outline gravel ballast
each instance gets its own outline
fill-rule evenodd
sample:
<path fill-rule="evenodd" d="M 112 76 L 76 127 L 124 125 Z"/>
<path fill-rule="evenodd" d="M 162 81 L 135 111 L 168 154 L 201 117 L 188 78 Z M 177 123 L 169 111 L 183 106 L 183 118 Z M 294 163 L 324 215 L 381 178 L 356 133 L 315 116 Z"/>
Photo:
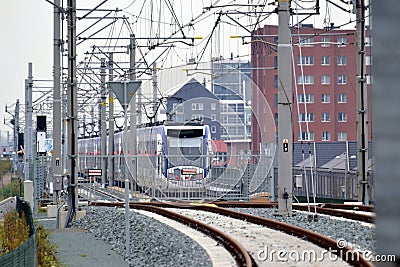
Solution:
<path fill-rule="evenodd" d="M 206 251 L 197 243 L 187 236 L 167 225 L 131 210 L 130 215 L 131 257 L 127 260 L 131 266 L 212 266 L 211 261 Z M 73 227 L 85 229 L 92 233 L 98 238 L 112 245 L 112 249 L 121 255 L 125 256 L 125 218 L 124 209 L 118 208 L 92 207 L 88 207 L 86 216 L 82 219 L 74 223 Z"/>
<path fill-rule="evenodd" d="M 311 223 L 308 219 L 307 213 L 301 212 L 297 212 L 295 216 L 290 217 L 286 216 L 282 217 L 273 215 L 276 211 L 275 209 L 265 208 L 266 209 L 244 208 L 235 208 L 234 210 L 270 219 L 276 220 L 300 227 L 330 237 L 343 245 L 344 244 L 350 247 L 364 251 L 370 251 L 375 255 L 375 242 L 376 238 L 375 231 L 375 226 L 371 224 L 363 223 L 345 219 L 339 219 L 328 216 L 318 215 L 319 219 L 317 222 L 311 221 Z"/>

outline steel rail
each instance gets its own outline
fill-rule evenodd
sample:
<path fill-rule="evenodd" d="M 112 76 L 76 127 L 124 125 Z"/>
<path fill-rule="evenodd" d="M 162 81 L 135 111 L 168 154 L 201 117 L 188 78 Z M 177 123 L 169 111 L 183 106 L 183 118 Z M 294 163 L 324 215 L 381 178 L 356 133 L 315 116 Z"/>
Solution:
<path fill-rule="evenodd" d="M 364 222 L 370 223 L 374 223 L 375 217 L 370 215 L 356 213 L 329 208 L 326 208 L 316 207 L 316 210 L 318 214 L 323 214 L 332 216 L 337 217 L 342 217 L 348 219 Z M 306 206 L 293 205 L 293 209 L 304 211 L 308 211 L 308 207 Z"/>
<path fill-rule="evenodd" d="M 353 266 L 359 267 L 374 266 L 364 258 L 354 250 L 349 247 L 339 247 L 336 240 L 308 230 L 295 226 L 277 221 L 256 216 L 244 213 L 216 207 L 208 206 L 201 206 L 199 205 L 192 208 L 201 210 L 219 214 L 230 217 L 247 221 L 253 223 L 269 227 L 269 228 L 285 232 L 285 233 L 299 237 L 315 244 L 331 252 L 341 258 L 348 263 Z"/>
<path fill-rule="evenodd" d="M 355 205 L 349 204 L 338 204 L 325 203 L 320 205 L 320 207 L 324 208 L 341 209 L 348 210 L 361 211 L 370 212 L 374 212 L 374 206 Z"/>
<path fill-rule="evenodd" d="M 253 266 L 252 258 L 243 246 L 237 241 L 230 236 L 226 234 L 220 230 L 197 220 L 188 217 L 165 209 L 148 203 L 146 204 L 130 203 L 130 208 L 144 210 L 158 214 L 186 225 L 211 237 L 215 240 L 220 243 L 229 251 L 236 262 L 240 267 L 248 267 Z M 117 203 L 93 202 L 92 205 L 97 206 L 107 206 L 111 207 L 120 206 L 124 206 L 124 203 L 120 202 Z"/>

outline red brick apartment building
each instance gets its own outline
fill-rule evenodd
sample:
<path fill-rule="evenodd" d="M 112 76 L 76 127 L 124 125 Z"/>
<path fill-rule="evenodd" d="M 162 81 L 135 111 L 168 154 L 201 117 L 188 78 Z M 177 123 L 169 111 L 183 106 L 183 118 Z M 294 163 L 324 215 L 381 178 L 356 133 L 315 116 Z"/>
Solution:
<path fill-rule="evenodd" d="M 296 142 L 301 140 L 334 142 L 339 141 L 357 141 L 356 129 L 357 107 L 356 89 L 357 85 L 356 80 L 357 65 L 356 30 L 342 30 L 333 28 L 325 29 L 317 29 L 310 25 L 303 25 L 301 28 L 292 28 L 293 56 L 293 80 L 292 84 L 293 94 L 292 108 L 293 128 L 293 141 Z M 263 112 L 264 107 L 258 106 L 260 95 L 264 96 L 269 104 L 275 119 L 275 126 L 277 126 L 278 112 L 278 81 L 277 58 L 278 26 L 267 25 L 254 31 L 252 42 L 252 78 L 258 89 L 254 88 L 252 92 L 252 108 L 257 112 Z M 259 152 L 260 134 L 259 128 L 264 123 L 252 117 L 252 152 Z M 370 38 L 366 37 L 366 72 L 368 96 L 370 96 L 370 66 L 371 62 L 370 51 Z M 370 97 L 368 97 L 368 121 L 371 122 L 371 114 Z M 368 137 L 371 141 L 371 126 L 369 122 Z M 308 123 L 309 135 L 307 131 L 307 121 Z M 301 47 L 297 44 L 302 41 Z"/>

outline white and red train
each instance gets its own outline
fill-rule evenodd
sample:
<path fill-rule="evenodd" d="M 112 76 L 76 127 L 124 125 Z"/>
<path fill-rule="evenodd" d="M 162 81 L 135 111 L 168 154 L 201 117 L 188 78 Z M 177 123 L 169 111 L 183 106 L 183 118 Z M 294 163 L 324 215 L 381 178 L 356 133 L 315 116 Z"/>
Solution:
<path fill-rule="evenodd" d="M 205 186 L 207 177 L 209 176 L 213 154 L 211 142 L 210 126 L 195 122 L 190 122 L 184 124 L 172 123 L 140 128 L 137 129 L 137 157 L 133 156 L 133 144 L 130 131 L 125 131 L 119 132 L 114 135 L 114 155 L 113 155 L 115 167 L 113 177 L 117 184 L 124 180 L 128 172 L 139 186 L 143 188 L 152 188 L 160 190 L 188 188 Z M 100 137 L 83 139 L 78 140 L 79 161 L 79 169 L 81 173 L 85 173 L 89 169 L 93 169 L 100 168 L 101 164 L 100 145 Z M 132 174 L 134 158 L 137 158 L 137 175 Z M 108 136 L 107 138 L 107 149 L 108 147 Z M 110 156 L 108 150 L 106 155 Z"/>

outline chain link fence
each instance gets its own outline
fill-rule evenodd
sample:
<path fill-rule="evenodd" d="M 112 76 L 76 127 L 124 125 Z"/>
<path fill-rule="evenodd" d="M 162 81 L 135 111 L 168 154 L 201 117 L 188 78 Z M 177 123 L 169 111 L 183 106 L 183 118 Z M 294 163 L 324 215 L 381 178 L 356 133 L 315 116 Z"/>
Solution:
<path fill-rule="evenodd" d="M 28 202 L 23 201 L 18 197 L 16 197 L 16 210 L 20 213 L 24 213 L 30 230 L 28 240 L 14 250 L 4 255 L 0 256 L 0 266 L 5 267 L 37 267 L 37 251 L 36 234 L 33 219 L 31 208 Z"/>

